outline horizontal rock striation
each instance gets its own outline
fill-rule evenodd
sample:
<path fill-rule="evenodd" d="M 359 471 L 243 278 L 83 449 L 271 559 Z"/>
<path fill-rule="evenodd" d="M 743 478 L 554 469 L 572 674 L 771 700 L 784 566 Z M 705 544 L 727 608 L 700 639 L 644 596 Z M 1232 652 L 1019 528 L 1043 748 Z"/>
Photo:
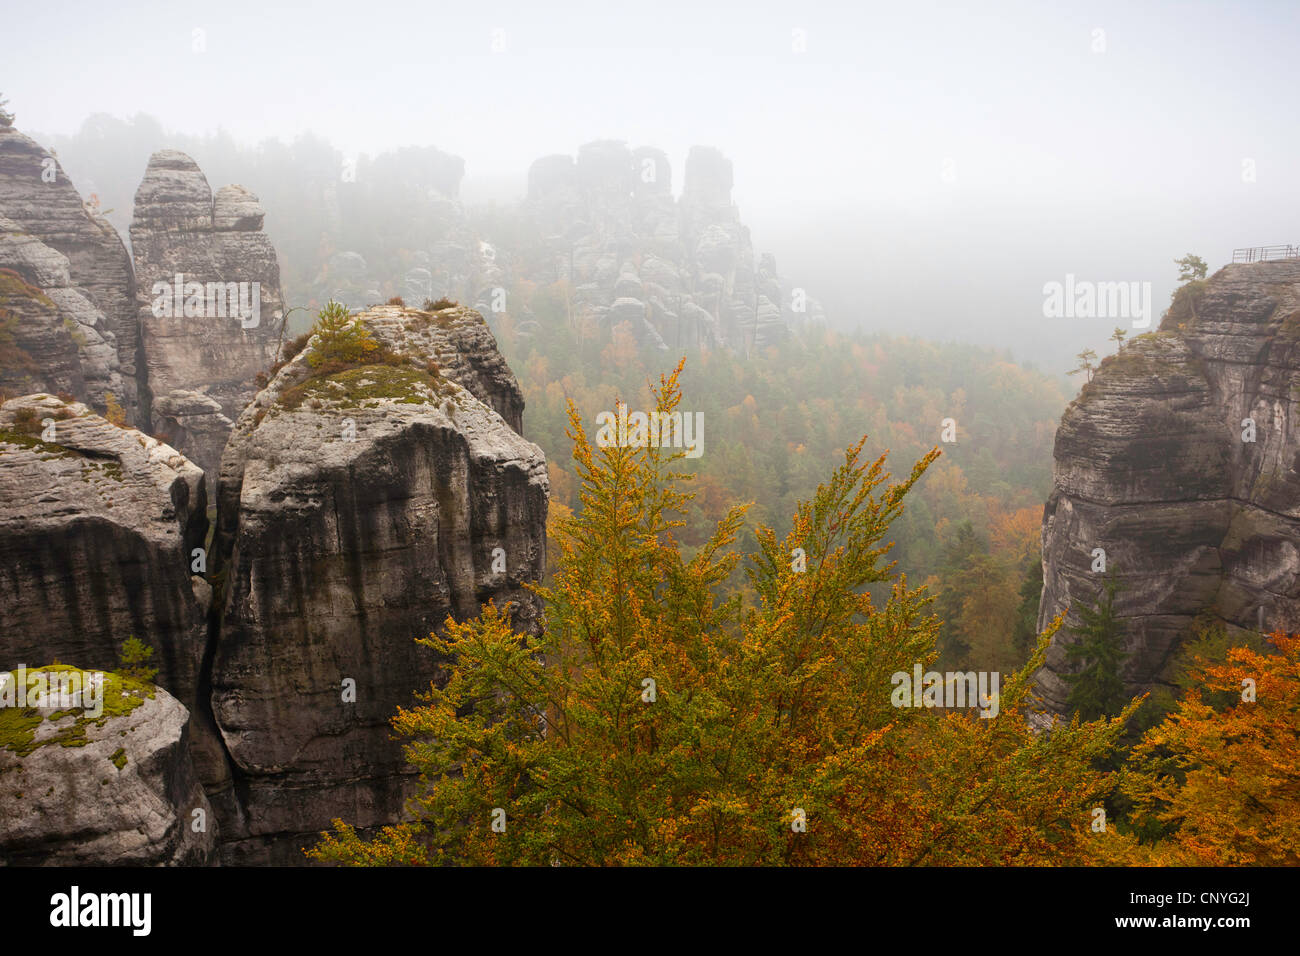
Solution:
<path fill-rule="evenodd" d="M 1054 487 L 1045 509 L 1043 532 L 1044 585 L 1039 619 L 1040 628 L 1065 609 L 1071 609 L 1037 682 L 1048 707 L 1063 712 L 1069 689 L 1062 677 L 1070 671 L 1064 648 L 1078 622 L 1078 604 L 1095 602 L 1101 590 L 1101 575 L 1093 571 L 1094 549 L 1100 548 L 1123 586 L 1115 605 L 1126 631 L 1123 677 L 1130 691 L 1139 692 L 1167 680 L 1166 666 L 1197 614 L 1209 613 L 1235 630 L 1300 630 L 1300 442 L 1297 389 L 1300 384 L 1300 259 L 1226 266 L 1209 280 L 1181 291 L 1158 331 L 1135 339 L 1104 362 L 1062 417 L 1055 445 Z"/>
<path fill-rule="evenodd" d="M 121 376 L 116 341 L 102 312 L 79 289 L 73 288 L 67 257 L 22 231 L 18 225 L 0 215 L 0 320 L 12 338 L 12 347 L 0 355 L 0 388 L 13 395 L 40 392 L 65 392 L 103 412 L 112 400 L 123 410 L 128 390 Z"/>
<path fill-rule="evenodd" d="M 13 224 L 9 232 L 18 231 L 36 239 L 66 257 L 69 280 L 58 287 L 78 290 L 97 312 L 93 325 L 102 341 L 111 343 L 116 353 L 121 393 L 114 396 L 123 407 L 128 423 L 144 422 L 139 416 L 137 354 L 139 338 L 135 288 L 130 258 L 122 241 L 111 225 L 85 202 L 51 153 L 12 127 L 0 127 L 0 214 Z M 68 305 L 83 316 L 91 315 L 81 305 Z M 88 396 L 98 404 L 100 396 L 92 393 Z"/>
<path fill-rule="evenodd" d="M 523 408 L 516 382 L 499 358 L 481 317 L 464 308 L 433 314 L 383 306 L 360 316 L 377 342 L 412 357 L 414 364 L 372 364 L 319 375 L 308 362 L 318 338 L 280 371 L 240 418 L 223 460 L 219 490 L 222 601 L 212 680 L 212 710 L 234 767 L 230 791 L 209 788 L 223 816 L 223 859 L 233 863 L 302 862 L 301 848 L 338 816 L 368 828 L 396 820 L 415 783 L 387 724 L 395 711 L 438 676 L 438 659 L 414 641 L 441 627 L 449 613 L 460 620 L 477 614 L 483 601 L 515 602 L 518 627 L 536 628 L 538 608 L 524 586 L 542 574 L 548 483 L 543 453 L 520 436 L 498 406 L 517 419 Z"/>
<path fill-rule="evenodd" d="M 59 863 L 302 863 L 301 848 L 339 816 L 368 829 L 398 820 L 417 783 L 388 727 L 394 712 L 440 676 L 441 661 L 415 640 L 478 611 L 487 599 L 511 604 L 517 628 L 537 631 L 541 609 L 526 587 L 543 573 L 548 483 L 543 453 L 522 437 L 523 395 L 481 313 L 455 306 L 431 312 L 377 306 L 359 319 L 379 347 L 364 365 L 313 364 L 324 346 L 319 337 L 271 372 L 281 330 L 279 271 L 257 198 L 238 185 L 212 192 L 194 161 L 172 150 L 154 154 L 139 188 L 131 231 L 136 273 L 116 236 L 83 205 L 53 159 L 28 139 L 0 133 L 0 667 L 60 660 L 102 672 L 120 666 L 123 643 L 132 636 L 154 648 L 158 692 L 101 722 L 0 709 L 0 849 L 11 861 Z M 415 292 L 452 282 L 494 288 L 505 279 L 490 246 L 471 237 L 454 194 L 463 169 L 438 153 L 403 158 L 428 174 L 427 201 L 447 214 L 433 230 L 445 245 L 407 275 Z M 211 557 L 206 552 L 208 494 L 219 504 Z M 116 425 L 117 402 L 126 418 L 163 437 Z M 196 809 L 214 815 L 205 828 L 188 828 Z M 359 264 L 341 252 L 337 276 Z M 673 281 L 649 263 L 644 275 Z"/>
<path fill-rule="evenodd" d="M 153 154 L 137 193 L 131 231 L 142 352 L 148 381 L 148 412 L 152 427 L 215 478 L 231 427 L 257 390 L 255 378 L 271 364 L 280 332 L 282 309 L 278 260 L 269 239 L 262 231 L 263 211 L 255 196 L 241 186 L 227 186 L 213 194 L 200 168 L 184 153 L 168 150 Z"/>

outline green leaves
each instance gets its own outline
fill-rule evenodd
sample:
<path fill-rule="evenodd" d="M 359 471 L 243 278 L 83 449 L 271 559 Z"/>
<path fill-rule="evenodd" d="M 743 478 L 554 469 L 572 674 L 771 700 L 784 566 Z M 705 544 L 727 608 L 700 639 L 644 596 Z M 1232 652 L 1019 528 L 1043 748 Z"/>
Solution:
<path fill-rule="evenodd" d="M 1082 624 L 1077 630 L 1079 641 L 1065 647 L 1068 660 L 1083 662 L 1083 667 L 1075 673 L 1062 676 L 1071 687 L 1067 700 L 1067 708 L 1088 720 L 1117 714 L 1128 702 L 1123 682 L 1119 675 L 1121 665 L 1126 655 L 1122 649 L 1123 632 L 1115 613 L 1114 600 L 1121 587 L 1113 569 L 1103 582 L 1102 592 L 1094 606 L 1080 605 L 1077 610 Z"/>
<path fill-rule="evenodd" d="M 1005 681 L 997 716 L 987 719 L 965 709 L 896 708 L 892 702 L 893 676 L 933 662 L 938 625 L 924 589 L 911 590 L 888 562 L 890 525 L 938 451 L 923 456 L 903 481 L 892 481 L 882 457 L 863 460 L 860 440 L 809 500 L 797 503 L 791 531 L 783 540 L 760 526 L 747 590 L 728 592 L 746 509 L 733 506 L 688 560 L 674 537 L 692 497 L 680 489 L 679 452 L 651 447 L 592 446 L 572 406 L 569 429 L 582 509 L 554 520 L 558 563 L 551 585 L 534 588 L 545 604 L 544 632 L 539 636 L 513 634 L 507 612 L 488 603 L 476 620 L 446 622 L 442 633 L 421 642 L 449 661 L 446 679 L 392 721 L 422 782 L 410 823 L 368 844 L 340 825 L 313 852 L 317 858 L 359 864 L 409 860 L 414 845 L 426 848 L 420 861 L 480 865 L 753 865 L 1065 862 L 1076 860 L 1087 807 L 1113 784 L 1088 761 L 1111 746 L 1117 725 L 1076 724 L 1036 736 L 1025 721 L 1032 675 L 1045 655 L 1050 629 L 1025 668 Z M 679 402 L 678 368 L 654 389 L 657 411 L 670 413 Z M 883 606 L 876 607 L 867 587 L 881 582 L 891 586 Z"/>
<path fill-rule="evenodd" d="M 312 368 L 318 368 L 325 364 L 333 362 L 351 364 L 360 362 L 379 348 L 359 319 L 353 319 L 345 306 L 331 299 L 320 312 L 313 330 L 315 338 L 312 351 L 308 356 L 308 361 Z"/>

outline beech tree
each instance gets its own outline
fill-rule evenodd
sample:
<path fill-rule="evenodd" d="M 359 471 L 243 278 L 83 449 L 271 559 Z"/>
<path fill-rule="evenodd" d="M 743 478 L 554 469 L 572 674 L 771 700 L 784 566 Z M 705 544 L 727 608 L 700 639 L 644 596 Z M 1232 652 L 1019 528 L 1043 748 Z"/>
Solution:
<path fill-rule="evenodd" d="M 1083 859 L 1091 809 L 1113 788 L 1114 778 L 1091 765 L 1113 747 L 1122 721 L 1069 722 L 1037 735 L 1028 726 L 1031 676 L 1041 663 L 1055 625 L 1042 635 L 1026 668 L 1002 680 L 996 717 L 968 710 L 893 706 L 893 675 L 935 662 L 937 625 L 924 590 L 911 589 L 888 560 L 890 523 L 902 512 L 905 497 L 940 452 L 932 450 L 900 481 L 890 480 L 883 457 L 866 461 L 859 440 L 810 499 L 799 503 L 788 536 L 761 526 L 742 592 L 725 587 L 742 558 L 733 549 L 746 507 L 732 507 L 689 558 L 675 538 L 690 500 L 674 449 L 592 445 L 573 406 L 568 414 L 581 507 L 556 519 L 559 560 L 550 585 L 535 587 L 546 607 L 541 636 L 515 634 L 505 610 L 489 603 L 475 620 L 454 621 L 421 642 L 449 658 L 448 678 L 392 720 L 422 781 L 408 821 L 366 840 L 340 819 L 308 853 L 312 859 L 350 864 L 716 865 L 923 864 L 1075 862 Z M 680 365 L 651 391 L 661 416 L 678 409 Z M 888 583 L 889 597 L 877 607 L 865 586 Z"/>
<path fill-rule="evenodd" d="M 1300 866 L 1300 636 L 1275 632 L 1269 636 L 1275 654 L 1247 647 L 1231 647 L 1221 662 L 1199 657 L 1190 674 L 1193 686 L 1159 725 L 1149 729 L 1134 749 L 1119 790 L 1134 804 L 1128 824 L 1093 842 L 1096 861 L 1109 864 L 1224 866 L 1231 865 Z M 1133 831 L 1164 833 L 1159 839 L 1139 842 Z"/>

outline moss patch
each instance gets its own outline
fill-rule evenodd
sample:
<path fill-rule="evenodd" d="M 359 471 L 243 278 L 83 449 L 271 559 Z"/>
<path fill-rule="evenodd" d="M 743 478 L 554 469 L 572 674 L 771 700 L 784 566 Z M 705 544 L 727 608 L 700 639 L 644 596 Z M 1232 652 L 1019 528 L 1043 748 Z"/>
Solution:
<path fill-rule="evenodd" d="M 1285 315 L 1282 319 L 1280 326 L 1280 337 L 1289 341 L 1300 341 L 1300 309 Z"/>
<path fill-rule="evenodd" d="M 422 311 L 407 310 L 404 314 L 404 318 L 410 327 L 423 331 L 434 325 L 441 329 L 450 329 L 455 324 L 458 314 L 458 307 L 453 304 L 439 309 L 426 309 Z"/>
<path fill-rule="evenodd" d="M 105 670 L 102 688 L 102 711 L 98 717 L 89 717 L 83 707 L 56 710 L 11 706 L 0 707 L 0 747 L 14 752 L 20 757 L 25 757 L 41 747 L 54 744 L 66 747 L 80 747 L 90 742 L 87 733 L 88 727 L 102 728 L 108 720 L 126 715 L 155 695 L 155 689 L 151 684 Z M 44 667 L 28 669 L 24 676 L 28 679 L 27 689 L 32 689 L 31 676 L 38 672 L 46 675 L 81 671 L 83 688 L 91 672 L 64 665 L 50 665 Z M 8 682 L 14 685 L 10 692 L 17 701 L 17 672 L 0 672 L 8 674 Z M 38 741 L 38 732 L 46 721 L 55 727 L 54 733 L 45 735 Z"/>
<path fill-rule="evenodd" d="M 6 443 L 40 452 L 44 452 L 53 457 L 79 457 L 78 453 L 60 445 L 43 441 L 37 437 L 10 428 L 0 427 L 0 443 Z M 0 454 L 4 454 L 1 449 Z"/>
<path fill-rule="evenodd" d="M 1147 333 L 1135 339 L 1115 354 L 1103 359 L 1100 366 L 1130 376 L 1155 377 L 1181 368 L 1203 372 L 1203 368 L 1188 369 L 1196 364 L 1195 357 L 1177 347 L 1181 339 L 1179 333 L 1172 331 L 1157 331 Z"/>
<path fill-rule="evenodd" d="M 102 477 L 107 478 L 119 483 L 124 482 L 124 474 L 120 462 L 116 460 L 95 460 L 87 459 L 83 464 L 83 478 Z"/>
<path fill-rule="evenodd" d="M 127 762 L 127 758 L 125 750 L 119 747 L 111 756 L 110 759 L 118 769 L 119 771 L 123 769 Z"/>
<path fill-rule="evenodd" d="M 314 407 L 361 407 L 388 402 L 407 404 L 433 404 L 453 390 L 438 374 L 409 365 L 367 364 L 321 376 L 314 376 L 285 391 L 277 402 L 287 409 L 296 409 L 306 400 Z"/>

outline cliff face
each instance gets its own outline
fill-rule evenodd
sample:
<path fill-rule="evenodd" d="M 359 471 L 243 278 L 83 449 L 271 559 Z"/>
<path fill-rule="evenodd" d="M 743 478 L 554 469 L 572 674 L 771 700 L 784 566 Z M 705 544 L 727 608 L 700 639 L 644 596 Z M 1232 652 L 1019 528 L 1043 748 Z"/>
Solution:
<path fill-rule="evenodd" d="M 152 157 L 137 193 L 131 232 L 142 353 L 147 371 L 149 412 L 152 426 L 215 478 L 230 427 L 256 392 L 255 378 L 271 364 L 279 335 L 282 308 L 277 257 L 268 237 L 262 232 L 263 212 L 255 196 L 239 186 L 226 186 L 214 196 L 200 168 L 186 155 L 176 151 L 161 151 Z"/>
<path fill-rule="evenodd" d="M 523 402 L 480 317 L 463 308 L 430 315 L 392 307 L 365 312 L 361 318 L 378 342 L 415 357 L 417 365 L 369 365 L 321 377 L 308 364 L 313 345 L 284 367 L 240 418 L 222 463 L 219 514 L 224 590 L 212 676 L 212 710 L 233 764 L 231 787 L 214 798 L 223 811 L 224 859 L 234 862 L 301 862 L 300 848 L 337 815 L 370 827 L 395 820 L 414 784 L 387 724 L 398 705 L 405 705 L 439 673 L 434 655 L 414 642 L 439 627 L 448 615 L 473 617 L 484 600 L 516 601 L 519 627 L 536 627 L 537 609 L 522 585 L 542 574 L 548 485 L 543 455 L 493 409 L 499 404 L 517 420 Z M 442 370 L 431 376 L 423 369 L 432 359 Z"/>
<path fill-rule="evenodd" d="M 1130 690 L 1138 692 L 1166 679 L 1165 666 L 1198 613 L 1209 612 L 1233 629 L 1300 630 L 1300 420 L 1297 407 L 1300 382 L 1300 260 L 1231 265 L 1177 299 L 1158 332 L 1134 340 L 1105 362 L 1064 414 L 1056 439 L 1054 486 L 1044 514 L 1041 628 L 1066 606 L 1072 608 L 1039 676 L 1039 689 L 1049 707 L 1062 711 L 1069 688 L 1061 676 L 1069 671 L 1064 649 L 1081 602 L 1094 603 L 1101 589 L 1101 574 L 1092 571 L 1094 548 L 1104 549 L 1108 568 L 1116 570 L 1123 589 L 1116 602 L 1129 654 L 1121 672 Z"/>
<path fill-rule="evenodd" d="M 127 250 L 112 226 L 88 207 L 50 152 L 12 127 L 0 127 L 0 216 L 6 217 L 20 232 L 34 238 L 66 257 L 70 281 L 63 287 L 84 290 L 85 296 L 103 318 L 102 340 L 111 341 L 116 352 L 121 392 L 115 396 L 125 411 L 129 424 L 139 420 L 137 389 L 137 352 L 139 340 L 133 273 Z M 91 393 L 88 397 L 97 404 L 102 396 Z"/>
<path fill-rule="evenodd" d="M 374 365 L 316 370 L 310 362 L 315 340 L 256 393 L 281 333 L 278 270 L 257 199 L 239 186 L 213 192 L 191 159 L 173 151 L 154 155 L 138 192 L 132 235 L 139 284 L 60 171 L 38 192 L 22 177 L 40 177 L 42 149 L 0 129 L 0 213 L 0 276 L 0 660 L 16 665 L 53 660 L 104 672 L 118 666 L 122 643 L 133 636 L 156 649 L 157 693 L 104 723 L 0 709 L 0 774 L 23 785 L 0 788 L 0 847 L 10 858 L 33 862 L 201 863 L 206 861 L 302 863 L 300 848 L 339 815 L 368 828 L 397 820 L 416 784 L 388 727 L 393 712 L 439 676 L 439 660 L 414 642 L 442 626 L 447 616 L 473 617 L 483 601 L 513 602 L 517 627 L 536 630 L 540 611 L 524 586 L 543 572 L 548 483 L 543 453 L 521 437 L 523 396 L 481 314 L 458 307 L 432 313 L 381 306 L 362 319 L 383 350 Z M 48 393 L 65 392 L 102 404 L 110 390 L 139 422 L 176 440 L 177 448 Z M 130 366 L 105 302 L 130 289 Z M 217 492 L 218 526 L 204 567 L 208 494 Z M 56 782 L 71 774 L 104 789 L 71 795 Z M 87 738 L 75 747 L 42 746 L 70 733 Z M 188 828 L 195 809 L 213 814 L 204 830 Z"/>
<path fill-rule="evenodd" d="M 13 337 L 14 354 L 0 358 L 0 388 L 10 393 L 66 392 L 104 412 L 109 395 L 120 404 L 127 392 L 120 370 L 115 337 L 108 329 L 106 317 L 82 292 L 73 287 L 67 257 L 27 234 L 13 221 L 0 216 L 0 319 Z"/>
<path fill-rule="evenodd" d="M 693 147 L 687 158 L 680 198 L 674 195 L 673 171 L 663 150 L 603 140 L 582 145 L 575 156 L 553 155 L 538 159 L 528 169 L 526 198 L 519 205 L 502 209 L 464 209 L 456 199 L 463 163 L 436 151 L 400 151 L 324 186 L 326 207 L 339 210 L 326 229 L 343 249 L 330 257 L 308 288 L 320 301 L 332 297 L 355 308 L 387 299 L 386 287 L 412 305 L 446 296 L 471 305 L 492 324 L 506 316 L 520 338 L 539 333 L 539 317 L 504 293 L 524 285 L 569 284 L 566 320 L 579 327 L 627 327 L 641 345 L 657 349 L 726 348 L 741 352 L 774 345 L 805 323 L 825 321 L 820 303 L 782 282 L 772 255 L 757 256 L 732 198 L 732 163 L 714 148 Z M 346 247 L 353 238 L 344 224 L 360 209 L 383 212 L 383 242 Z M 402 249 L 400 280 L 385 285 L 384 269 L 398 269 L 393 249 Z M 362 232 L 374 232 L 372 220 L 361 217 Z"/>
<path fill-rule="evenodd" d="M 0 660 L 32 664 L 55 659 L 88 668 L 109 669 L 117 666 L 120 645 L 132 634 L 154 646 L 159 683 L 192 707 L 206 638 L 205 619 L 210 590 L 203 578 L 191 574 L 191 550 L 203 546 L 208 524 L 202 472 L 173 449 L 133 429 L 115 427 L 80 403 L 67 404 L 48 394 L 13 398 L 0 407 Z"/>
<path fill-rule="evenodd" d="M 481 252 L 458 196 L 465 169 L 463 160 L 432 147 L 405 147 L 372 159 L 363 157 L 356 165 L 332 173 L 320 187 L 321 229 L 346 249 L 331 255 L 303 293 L 322 302 L 332 298 L 357 310 L 387 299 L 389 295 L 381 292 L 386 280 L 395 279 L 393 290 L 413 305 L 447 296 L 475 302 L 471 290 L 483 285 Z M 319 235 L 314 235 L 309 243 L 295 249 L 300 261 L 311 261 L 318 251 Z M 382 235 L 370 227 L 376 216 L 383 218 Z M 405 184 L 400 199 L 389 187 L 395 183 Z M 404 250 L 400 265 L 390 256 L 393 249 Z M 359 245 L 349 248 L 346 243 L 359 241 Z"/>

